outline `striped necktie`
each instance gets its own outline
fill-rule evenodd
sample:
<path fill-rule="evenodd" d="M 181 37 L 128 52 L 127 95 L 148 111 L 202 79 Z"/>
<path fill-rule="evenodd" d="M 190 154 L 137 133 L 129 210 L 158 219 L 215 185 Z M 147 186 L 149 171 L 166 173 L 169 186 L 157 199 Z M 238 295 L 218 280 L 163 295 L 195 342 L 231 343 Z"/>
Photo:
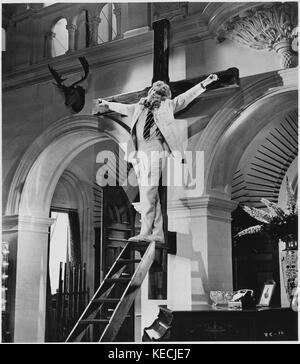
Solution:
<path fill-rule="evenodd" d="M 153 114 L 151 110 L 148 110 L 144 127 L 143 134 L 144 139 L 146 140 L 150 138 L 150 130 L 154 123 L 154 121 Z"/>

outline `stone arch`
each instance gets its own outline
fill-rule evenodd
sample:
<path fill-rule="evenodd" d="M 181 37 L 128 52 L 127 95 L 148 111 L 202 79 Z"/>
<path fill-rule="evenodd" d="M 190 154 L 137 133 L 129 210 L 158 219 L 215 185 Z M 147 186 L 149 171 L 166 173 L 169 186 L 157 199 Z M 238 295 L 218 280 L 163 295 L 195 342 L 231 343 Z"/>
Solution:
<path fill-rule="evenodd" d="M 95 9 L 95 15 L 99 16 L 101 11 L 103 8 L 107 3 L 103 2 L 105 3 L 99 3 Z"/>
<path fill-rule="evenodd" d="M 78 7 L 75 8 L 69 16 L 69 18 L 70 24 L 77 25 L 76 23 L 79 15 L 82 11 L 86 10 L 89 14 L 91 16 L 95 14 L 95 12 L 97 5 L 96 3 L 88 3 L 84 4 L 78 4 Z"/>
<path fill-rule="evenodd" d="M 8 197 L 6 211 L 6 215 L 33 216 L 48 216 L 49 209 L 53 193 L 60 177 L 70 162 L 76 155 L 89 146 L 97 142 L 107 139 L 111 139 L 118 143 L 126 143 L 127 133 L 121 124 L 113 120 L 106 118 L 92 116 L 76 115 L 59 120 L 55 122 L 40 136 L 35 141 L 29 148 L 24 155 L 14 175 Z"/>
<path fill-rule="evenodd" d="M 76 200 L 78 201 L 78 205 L 79 209 L 81 209 L 88 205 L 89 201 L 88 196 L 88 192 L 77 172 L 77 170 L 75 174 L 74 172 L 67 169 L 66 169 L 61 176 L 59 181 L 66 190 L 69 196 L 75 197 L 76 195 Z"/>
<path fill-rule="evenodd" d="M 240 91 L 235 94 L 211 120 L 200 139 L 196 150 L 205 150 L 205 181 L 204 194 L 209 195 L 214 195 L 230 199 L 231 187 L 233 175 L 246 147 L 260 131 L 264 127 L 271 121 L 272 114 L 278 112 L 286 112 L 296 107 L 298 102 L 296 69 L 291 69 L 265 75 L 258 80 L 245 87 Z"/>
<path fill-rule="evenodd" d="M 11 274 L 11 292 L 10 304 L 13 312 L 14 328 L 13 340 L 17 342 L 44 342 L 45 329 L 48 249 L 48 240 L 49 228 L 54 221 L 48 217 L 52 198 L 59 179 L 68 165 L 77 154 L 94 143 L 104 140 L 112 140 L 118 143 L 125 143 L 127 139 L 127 132 L 122 125 L 122 122 L 103 117 L 76 115 L 56 121 L 41 134 L 26 151 L 17 168 L 12 181 L 6 207 L 6 215 L 3 219 L 3 239 L 9 243 L 14 268 Z"/>
<path fill-rule="evenodd" d="M 212 189 L 219 189 L 223 192 L 227 193 L 231 193 L 231 184 L 233 175 L 242 156 L 246 147 L 260 131 L 264 126 L 271 122 L 272 113 L 287 111 L 294 107 L 297 100 L 297 92 L 289 91 L 261 99 L 245 110 L 231 127 L 226 132 L 220 140 L 220 145 L 215 155 L 212 165 L 212 169 L 208 177 L 208 186 Z M 250 131 L 248 125 L 252 123 Z"/>
<path fill-rule="evenodd" d="M 99 21 L 97 28 L 97 41 L 98 45 L 100 39 L 100 44 L 108 42 L 117 39 L 121 36 L 121 9 L 119 5 L 113 2 L 111 3 L 107 2 L 97 6 L 95 14 Z M 102 12 L 108 8 L 111 10 L 111 16 L 102 15 Z M 99 35 L 101 29 L 106 33 Z M 103 25 L 105 28 L 101 28 Z"/>

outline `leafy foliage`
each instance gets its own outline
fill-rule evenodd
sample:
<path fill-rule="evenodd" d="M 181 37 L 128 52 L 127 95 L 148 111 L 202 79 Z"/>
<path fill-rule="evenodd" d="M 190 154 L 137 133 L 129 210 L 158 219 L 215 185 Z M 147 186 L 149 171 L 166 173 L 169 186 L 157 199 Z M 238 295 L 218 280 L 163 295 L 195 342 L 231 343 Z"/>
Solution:
<path fill-rule="evenodd" d="M 277 242 L 279 240 L 288 241 L 297 240 L 298 226 L 298 216 L 297 199 L 288 181 L 286 177 L 287 203 L 287 209 L 285 211 L 276 204 L 266 199 L 260 199 L 266 206 L 268 210 L 259 209 L 246 206 L 242 206 L 245 212 L 258 221 L 263 224 L 252 226 L 239 232 L 235 237 L 240 237 L 244 235 L 259 233 L 266 234 L 273 240 Z"/>

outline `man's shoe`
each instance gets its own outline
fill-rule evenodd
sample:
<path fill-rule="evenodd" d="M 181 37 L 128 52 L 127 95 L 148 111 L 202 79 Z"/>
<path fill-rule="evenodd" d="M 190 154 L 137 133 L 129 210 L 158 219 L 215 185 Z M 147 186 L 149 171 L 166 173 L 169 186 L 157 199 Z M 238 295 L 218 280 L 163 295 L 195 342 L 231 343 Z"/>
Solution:
<path fill-rule="evenodd" d="M 147 242 L 151 242 L 152 240 L 148 237 L 150 236 L 140 234 L 139 235 L 132 237 L 127 240 L 130 242 L 138 242 L 142 241 Z"/>

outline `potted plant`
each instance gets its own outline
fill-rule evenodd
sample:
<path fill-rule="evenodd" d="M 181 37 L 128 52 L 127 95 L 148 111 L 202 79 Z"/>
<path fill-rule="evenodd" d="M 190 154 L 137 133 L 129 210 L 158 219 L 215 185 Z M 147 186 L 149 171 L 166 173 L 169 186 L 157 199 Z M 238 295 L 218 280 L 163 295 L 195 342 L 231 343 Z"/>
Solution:
<path fill-rule="evenodd" d="M 285 211 L 275 203 L 263 198 L 261 200 L 265 205 L 267 209 L 260 209 L 247 206 L 242 206 L 245 212 L 261 223 L 250 227 L 239 232 L 235 237 L 240 237 L 244 235 L 258 233 L 267 235 L 274 243 L 279 243 L 279 241 L 285 242 L 285 248 L 281 253 L 281 264 L 283 275 L 284 284 L 289 301 L 291 302 L 293 297 L 293 293 L 297 287 L 298 283 L 298 267 L 297 263 L 298 259 L 298 216 L 297 199 L 288 181 L 286 177 L 287 203 L 287 207 Z"/>

